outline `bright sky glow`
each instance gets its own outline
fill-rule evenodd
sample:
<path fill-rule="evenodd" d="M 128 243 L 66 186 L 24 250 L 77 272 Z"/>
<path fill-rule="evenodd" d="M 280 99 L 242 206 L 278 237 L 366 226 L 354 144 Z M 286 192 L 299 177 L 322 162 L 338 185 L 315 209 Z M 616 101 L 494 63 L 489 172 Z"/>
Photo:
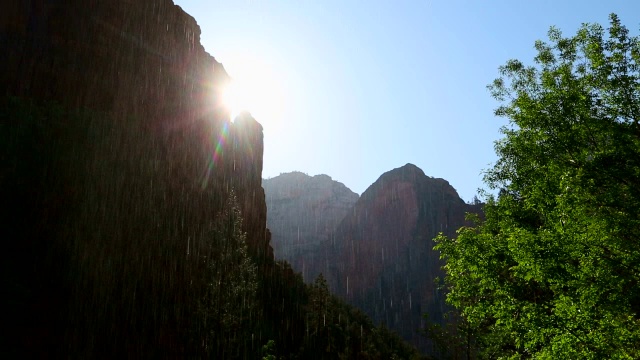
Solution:
<path fill-rule="evenodd" d="M 485 86 L 498 76 L 498 67 L 514 57 L 530 64 L 535 54 L 534 40 L 545 39 L 550 26 L 555 25 L 567 35 L 573 35 L 582 22 L 596 22 L 608 27 L 608 13 L 615 12 L 635 36 L 640 23 L 640 2 L 617 0 L 544 0 L 530 1 L 496 0 L 487 1 L 463 0 L 173 0 L 196 19 L 202 30 L 201 41 L 207 51 L 223 64 L 237 86 L 230 98 L 236 113 L 243 106 L 264 126 L 265 144 L 263 177 L 267 178 L 295 170 L 313 175 L 326 173 L 360 194 L 383 173 L 409 162 L 423 169 L 427 175 L 447 179 L 465 200 L 470 200 L 482 184 L 482 172 L 495 161 L 493 145 L 505 120 L 494 118 L 493 111 L 498 105 L 489 95 Z"/>
<path fill-rule="evenodd" d="M 232 79 L 223 93 L 223 101 L 230 111 L 232 120 L 242 111 L 249 111 L 265 127 L 274 128 L 279 127 L 279 122 L 283 121 L 283 110 L 285 106 L 285 95 L 282 88 L 282 81 L 285 77 L 284 74 L 278 75 L 274 66 L 262 62 L 260 57 L 249 53 L 234 55 L 229 61 L 233 68 Z"/>

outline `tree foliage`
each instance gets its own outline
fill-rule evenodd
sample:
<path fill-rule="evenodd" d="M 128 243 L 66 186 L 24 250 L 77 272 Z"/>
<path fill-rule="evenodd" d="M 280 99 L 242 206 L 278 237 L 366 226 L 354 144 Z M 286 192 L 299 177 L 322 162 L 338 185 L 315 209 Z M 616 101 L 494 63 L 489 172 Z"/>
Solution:
<path fill-rule="evenodd" d="M 420 354 L 397 335 L 383 326 L 376 327 L 371 320 L 362 312 L 352 307 L 330 293 L 327 282 L 321 273 L 313 283 L 307 287 L 308 299 L 306 309 L 306 327 L 302 345 L 296 358 L 306 359 L 421 359 Z"/>
<path fill-rule="evenodd" d="M 366 359 L 391 358 L 419 358 L 417 351 L 406 344 L 395 334 L 385 329 L 375 327 L 371 320 L 331 294 L 325 279 L 321 274 L 312 285 L 305 285 L 300 275 L 294 273 L 287 262 L 268 263 L 263 267 L 266 271 L 258 272 L 258 266 L 247 250 L 246 235 L 242 230 L 242 217 L 233 190 L 222 212 L 214 221 L 210 231 L 205 238 L 208 244 L 204 253 L 200 255 L 204 270 L 198 286 L 202 288 L 199 298 L 196 324 L 193 335 L 193 344 L 202 348 L 197 353 L 199 357 L 225 358 L 254 358 L 258 356 L 265 358 L 321 359 L 358 358 Z M 268 324 L 277 325 L 275 330 Z"/>
<path fill-rule="evenodd" d="M 565 37 L 553 26 L 548 32 L 549 42 L 536 41 L 537 54 L 531 67 L 512 59 L 500 68 L 500 77 L 489 86 L 492 96 L 502 103 L 495 114 L 510 121 L 502 130 L 504 137 L 494 145 L 499 158 L 484 180 L 499 195 L 487 197 L 484 222 L 476 219 L 476 226 L 460 228 L 457 238 L 437 237 L 437 246 L 447 263 L 448 301 L 459 309 L 473 329 L 479 356 L 490 358 L 542 358 L 627 359 L 640 358 L 640 151 L 640 39 L 631 37 L 616 15 L 612 14 L 607 32 L 598 24 L 584 24 L 573 37 Z"/>
<path fill-rule="evenodd" d="M 214 224 L 209 241 L 209 251 L 202 258 L 205 263 L 204 281 L 206 289 L 199 305 L 199 314 L 202 318 L 206 351 L 224 357 L 238 357 L 245 349 L 244 342 L 252 336 L 253 323 L 258 319 L 257 308 L 257 291 L 258 285 L 256 272 L 257 268 L 248 254 L 246 239 L 246 235 L 242 230 L 242 219 L 235 195 L 232 190 L 225 208 Z"/>
<path fill-rule="evenodd" d="M 448 321 L 443 325 L 430 319 L 428 313 L 423 314 L 424 327 L 419 332 L 431 341 L 434 347 L 433 352 L 437 359 L 470 359 L 475 352 L 474 338 L 469 324 L 465 319 L 460 317 L 455 311 L 448 311 L 444 316 Z"/>

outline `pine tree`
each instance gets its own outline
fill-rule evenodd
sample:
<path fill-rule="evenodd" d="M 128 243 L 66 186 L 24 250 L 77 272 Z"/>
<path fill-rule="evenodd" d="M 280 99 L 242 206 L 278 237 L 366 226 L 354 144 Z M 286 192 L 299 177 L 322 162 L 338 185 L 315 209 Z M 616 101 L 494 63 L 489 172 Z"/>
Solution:
<path fill-rule="evenodd" d="M 203 256 L 206 269 L 204 276 L 206 289 L 199 305 L 199 313 L 203 322 L 205 351 L 210 354 L 216 354 L 220 357 L 236 357 L 242 352 L 247 350 L 243 342 L 251 340 L 252 319 L 257 316 L 257 268 L 248 254 L 246 240 L 246 234 L 242 232 L 242 218 L 234 192 L 232 192 L 223 211 L 214 223 L 207 255 Z"/>
<path fill-rule="evenodd" d="M 335 351 L 335 346 L 332 331 L 334 319 L 334 314 L 335 310 L 333 307 L 332 298 L 326 280 L 322 274 L 319 274 L 314 283 L 309 289 L 309 309 L 307 325 L 307 337 L 314 347 L 328 353 Z"/>

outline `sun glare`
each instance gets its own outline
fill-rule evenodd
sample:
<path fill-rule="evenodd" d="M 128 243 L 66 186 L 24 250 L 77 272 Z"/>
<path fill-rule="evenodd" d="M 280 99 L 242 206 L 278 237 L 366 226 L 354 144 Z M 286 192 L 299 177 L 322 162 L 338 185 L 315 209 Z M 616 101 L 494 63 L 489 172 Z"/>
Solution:
<path fill-rule="evenodd" d="M 249 61 L 245 59 L 243 60 L 231 62 L 225 65 L 231 77 L 231 81 L 223 93 L 223 102 L 231 114 L 232 122 L 240 112 L 247 111 L 259 122 L 266 128 L 275 125 L 280 122 L 283 113 L 284 97 L 283 92 L 280 86 L 281 82 L 274 74 L 272 68 L 257 61 Z"/>

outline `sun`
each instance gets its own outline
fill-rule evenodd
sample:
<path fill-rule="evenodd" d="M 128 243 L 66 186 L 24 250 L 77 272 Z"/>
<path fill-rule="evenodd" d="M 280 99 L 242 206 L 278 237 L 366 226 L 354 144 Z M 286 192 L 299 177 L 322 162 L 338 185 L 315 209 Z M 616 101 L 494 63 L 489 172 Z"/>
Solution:
<path fill-rule="evenodd" d="M 225 64 L 231 79 L 221 95 L 224 106 L 229 110 L 232 122 L 238 114 L 245 111 L 249 113 L 266 128 L 273 126 L 282 120 L 284 101 L 284 93 L 281 86 L 282 80 L 277 78 L 273 67 L 256 60 L 243 59 L 237 60 Z"/>

